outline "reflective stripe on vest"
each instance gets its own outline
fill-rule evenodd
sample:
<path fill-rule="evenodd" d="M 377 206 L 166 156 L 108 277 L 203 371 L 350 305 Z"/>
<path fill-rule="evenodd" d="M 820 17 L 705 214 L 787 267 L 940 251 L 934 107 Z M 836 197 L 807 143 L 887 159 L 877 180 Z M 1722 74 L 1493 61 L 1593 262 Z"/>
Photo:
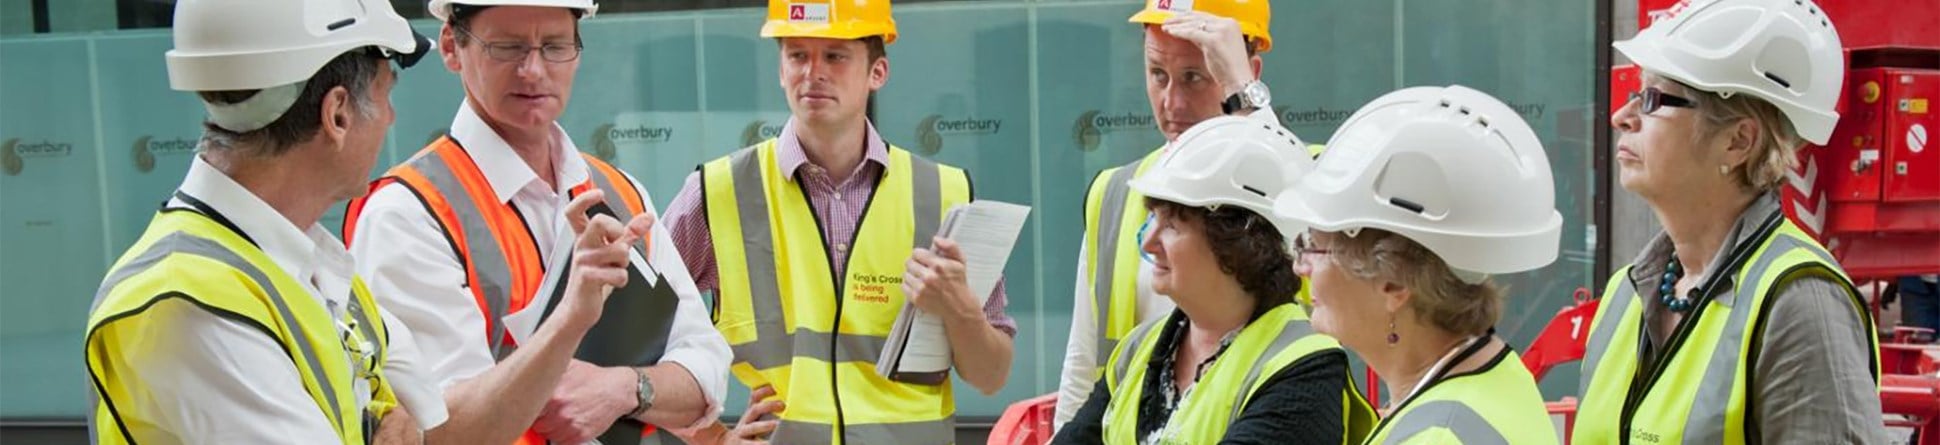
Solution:
<path fill-rule="evenodd" d="M 1136 284 L 1139 262 L 1138 232 L 1143 225 L 1147 211 L 1143 203 L 1144 196 L 1131 188 L 1128 182 L 1156 162 L 1162 150 L 1153 150 L 1150 154 L 1136 161 L 1102 172 L 1087 192 L 1086 239 L 1091 257 L 1087 259 L 1089 282 L 1083 283 L 1092 293 L 1090 308 L 1095 323 L 1098 365 L 1102 369 L 1120 340 L 1140 323 L 1136 310 Z"/>
<path fill-rule="evenodd" d="M 104 279 L 91 306 L 86 358 L 91 388 L 90 437 L 96 443 L 134 442 L 133 434 L 125 428 L 131 419 L 140 419 L 144 413 L 114 407 L 114 400 L 127 400 L 145 383 L 121 380 L 115 350 L 137 347 L 130 343 L 147 328 L 146 310 L 165 298 L 181 298 L 212 314 L 251 325 L 269 335 L 289 353 L 297 375 L 343 443 L 364 444 L 375 425 L 365 423 L 381 417 L 397 402 L 380 366 L 387 357 L 387 338 L 381 318 L 365 308 L 375 306 L 361 281 L 353 279 L 346 315 L 353 332 L 340 332 L 333 316 L 298 283 L 279 269 L 264 253 L 237 234 L 199 213 L 171 208 L 156 217 L 143 237 L 127 252 Z M 353 391 L 360 377 L 368 384 L 370 404 L 359 410 L 360 396 Z M 353 351 L 368 352 L 352 358 Z"/>
<path fill-rule="evenodd" d="M 1434 428 L 1441 428 L 1451 432 L 1463 445 L 1478 445 L 1509 444 L 1502 434 L 1489 426 L 1487 420 L 1467 405 L 1453 400 L 1437 400 L 1410 407 L 1405 415 L 1393 421 L 1389 430 L 1378 433 L 1387 437 L 1380 444 L 1387 445 L 1397 445 L 1416 435 Z"/>
<path fill-rule="evenodd" d="M 931 162 L 890 146 L 890 159 L 859 223 L 844 276 L 834 277 L 826 240 L 805 190 L 778 168 L 774 139 L 704 164 L 700 169 L 707 217 L 716 252 L 719 281 L 717 323 L 735 354 L 734 374 L 750 387 L 770 385 L 790 403 L 774 436 L 776 443 L 948 443 L 954 439 L 953 404 L 950 384 L 930 385 L 901 382 L 880 377 L 874 367 L 896 315 L 904 304 L 899 281 L 911 248 L 930 244 L 946 208 L 969 201 L 968 178 L 960 170 Z"/>
<path fill-rule="evenodd" d="M 448 135 L 435 141 L 371 185 L 373 191 L 395 182 L 413 193 L 438 222 L 467 276 L 466 284 L 484 318 L 488 346 L 495 359 L 503 360 L 517 349 L 503 318 L 526 308 L 541 291 L 551 294 L 556 305 L 563 295 L 562 272 L 548 277 L 544 259 L 526 218 L 514 205 L 499 199 L 490 182 L 468 151 Z M 622 292 L 616 290 L 601 321 L 589 330 L 574 357 L 603 366 L 648 365 L 664 352 L 665 338 L 676 311 L 657 309 L 676 305 L 676 301 L 617 300 Z M 589 172 L 587 180 L 568 189 L 572 197 L 596 188 L 603 191 L 606 205 L 622 223 L 647 210 L 644 198 L 624 173 L 592 156 L 580 152 Z M 638 436 L 643 427 L 631 419 L 622 419 L 600 437 L 607 439 Z M 365 202 L 361 197 L 350 204 L 344 232 L 346 242 L 355 242 L 355 225 Z M 650 300 L 678 300 L 669 287 L 661 286 L 647 291 Z M 542 443 L 543 437 L 528 430 L 519 443 Z M 631 339 L 645 334 L 662 337 L 642 344 Z M 634 245 L 644 256 L 649 250 L 644 239 Z M 665 318 L 648 320 L 633 318 L 643 313 Z M 647 348 L 632 354 L 620 348 Z M 638 358 L 653 359 L 646 363 L 636 363 Z"/>
<path fill-rule="evenodd" d="M 523 215 L 513 206 L 498 199 L 489 182 L 470 155 L 457 141 L 448 136 L 435 141 L 405 163 L 396 167 L 372 185 L 372 191 L 394 182 L 404 186 L 417 196 L 439 223 L 467 272 L 467 283 L 485 317 L 488 343 L 495 358 L 502 359 L 511 353 L 510 334 L 502 318 L 524 309 L 541 289 L 545 273 L 540 251 Z M 589 168 L 589 180 L 572 188 L 573 195 L 598 187 L 606 194 L 609 206 L 624 220 L 645 210 L 643 199 L 619 171 L 595 158 L 581 154 Z M 355 222 L 363 207 L 361 199 L 351 204 L 346 220 L 345 240 L 354 243 Z M 646 251 L 644 244 L 636 247 Z"/>
<path fill-rule="evenodd" d="M 1629 266 L 1613 277 L 1588 343 L 1582 381 L 1583 396 L 1573 440 L 1581 442 L 1620 440 L 1627 442 L 1704 444 L 1748 441 L 1746 428 L 1753 420 L 1747 407 L 1750 370 L 1749 356 L 1760 347 L 1758 339 L 1750 337 L 1764 308 L 1779 287 L 1807 275 L 1839 283 L 1873 339 L 1869 314 L 1836 261 L 1810 237 L 1788 221 L 1777 218 L 1749 259 L 1731 273 L 1735 289 L 1707 300 L 1685 323 L 1697 323 L 1670 354 L 1657 358 L 1663 373 L 1644 395 L 1630 395 L 1634 379 L 1649 379 L 1649 370 L 1639 370 L 1637 352 L 1642 316 L 1647 306 L 1631 302 L 1641 297 L 1629 278 Z M 1633 413 L 1625 413 L 1626 398 L 1641 397 Z M 1877 383 L 1878 353 L 1874 343 L 1872 365 Z M 1631 429 L 1628 433 L 1619 432 L 1627 419 Z"/>
<path fill-rule="evenodd" d="M 1445 377 L 1417 390 L 1417 395 L 1401 402 L 1377 428 L 1366 443 L 1373 444 L 1440 443 L 1546 445 L 1559 443 L 1560 438 L 1552 423 L 1534 377 L 1522 365 L 1521 358 L 1505 344 L 1482 368 Z"/>
<path fill-rule="evenodd" d="M 1341 350 L 1331 337 L 1315 334 L 1302 309 L 1295 304 L 1284 304 L 1267 312 L 1242 329 L 1217 360 L 1212 362 L 1168 419 L 1162 443 L 1219 443 L 1233 420 L 1237 419 L 1263 383 L 1261 376 L 1271 376 L 1314 354 Z M 1106 408 L 1104 438 L 1106 443 L 1138 443 L 1139 406 L 1144 395 L 1147 366 L 1158 347 L 1161 330 L 1175 318 L 1165 317 L 1140 325 L 1113 356 L 1106 387 L 1112 398 Z M 1373 416 L 1372 407 L 1354 393 L 1351 384 L 1341 394 L 1343 405 L 1342 418 L 1332 420 L 1342 422 L 1343 442 L 1358 443 L 1368 432 Z M 1352 378 L 1344 372 L 1339 377 L 1345 382 Z"/>
<path fill-rule="evenodd" d="M 745 361 L 759 370 L 787 365 L 797 354 L 828 362 L 875 362 L 887 341 L 887 337 L 797 330 L 791 333 L 782 321 L 783 308 L 778 273 L 773 255 L 751 254 L 744 257 L 756 319 L 757 335 L 755 341 L 731 346 L 737 361 Z M 772 224 L 769 219 L 767 195 L 760 181 L 734 181 L 734 194 L 738 209 L 743 252 L 760 252 L 773 250 Z M 940 201 L 917 198 L 911 202 L 914 225 L 913 245 L 927 246 L 940 225 Z M 909 156 L 912 196 L 937 196 L 941 188 L 935 163 L 915 156 Z M 763 169 L 758 150 L 740 150 L 729 157 L 734 178 L 761 178 Z M 837 345 L 832 352 L 818 345 Z"/>

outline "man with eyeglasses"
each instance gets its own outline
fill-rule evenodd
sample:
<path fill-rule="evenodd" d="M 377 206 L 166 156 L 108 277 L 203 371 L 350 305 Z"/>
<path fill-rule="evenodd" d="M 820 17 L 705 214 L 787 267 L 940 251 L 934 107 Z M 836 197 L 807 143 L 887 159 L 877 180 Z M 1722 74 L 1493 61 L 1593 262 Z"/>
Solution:
<path fill-rule="evenodd" d="M 438 44 L 446 67 L 459 75 L 466 93 L 447 134 L 373 183 L 368 199 L 350 204 L 344 235 L 376 294 L 414 334 L 444 392 L 451 415 L 442 438 L 457 443 L 584 443 L 596 438 L 605 444 L 655 442 L 654 425 L 680 428 L 712 422 L 725 388 L 730 349 L 714 328 L 678 254 L 655 219 L 656 211 L 638 180 L 579 151 L 556 120 L 566 108 L 582 48 L 577 22 L 596 11 L 594 0 L 431 0 L 428 12 L 445 22 Z M 556 303 L 580 292 L 581 272 L 565 260 L 589 254 L 565 242 L 581 226 L 625 223 L 633 253 L 618 260 L 627 276 L 602 306 L 575 313 Z"/>

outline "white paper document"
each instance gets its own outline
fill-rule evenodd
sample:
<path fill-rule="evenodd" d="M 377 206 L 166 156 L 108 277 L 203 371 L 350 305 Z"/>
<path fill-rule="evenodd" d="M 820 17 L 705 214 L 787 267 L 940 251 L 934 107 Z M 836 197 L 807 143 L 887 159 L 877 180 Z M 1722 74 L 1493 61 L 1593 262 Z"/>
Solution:
<path fill-rule="evenodd" d="M 987 200 L 981 200 L 951 208 L 938 228 L 937 236 L 957 242 L 963 255 L 967 283 L 980 308 L 995 289 L 1031 209 L 1027 206 Z M 945 384 L 952 364 L 952 354 L 942 319 L 906 303 L 898 317 L 876 365 L 878 374 L 898 381 L 923 384 Z"/>

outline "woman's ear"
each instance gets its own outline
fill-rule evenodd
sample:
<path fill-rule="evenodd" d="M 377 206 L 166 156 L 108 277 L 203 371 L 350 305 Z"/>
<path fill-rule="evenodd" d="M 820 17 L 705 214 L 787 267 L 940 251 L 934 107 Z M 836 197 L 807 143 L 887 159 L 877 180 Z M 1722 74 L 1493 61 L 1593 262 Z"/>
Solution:
<path fill-rule="evenodd" d="M 1379 286 L 1379 291 L 1383 295 L 1385 309 L 1390 313 L 1396 313 L 1401 311 L 1412 297 L 1411 290 L 1399 283 L 1391 281 L 1383 281 Z"/>
<path fill-rule="evenodd" d="M 1729 139 L 1725 146 L 1722 160 L 1724 164 L 1735 169 L 1744 166 L 1750 160 L 1752 152 L 1759 147 L 1763 134 L 1760 123 L 1750 118 L 1740 118 L 1727 129 Z"/>

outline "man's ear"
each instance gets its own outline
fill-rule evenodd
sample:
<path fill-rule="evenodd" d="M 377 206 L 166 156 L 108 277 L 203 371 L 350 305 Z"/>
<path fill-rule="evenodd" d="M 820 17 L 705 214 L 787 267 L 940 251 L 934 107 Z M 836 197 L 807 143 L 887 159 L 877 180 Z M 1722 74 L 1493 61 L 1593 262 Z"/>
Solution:
<path fill-rule="evenodd" d="M 323 138 L 323 142 L 335 147 L 341 147 L 347 139 L 354 118 L 352 114 L 356 112 L 351 94 L 345 86 L 336 86 L 327 91 L 322 98 L 318 137 Z"/>
<path fill-rule="evenodd" d="M 456 35 L 453 26 L 448 23 L 441 27 L 438 44 L 438 50 L 447 69 L 455 73 L 460 71 L 462 65 L 457 56 L 458 47 L 456 43 Z"/>
<path fill-rule="evenodd" d="M 870 81 L 871 91 L 875 91 L 885 86 L 890 73 L 888 57 L 884 56 L 877 59 L 871 63 L 870 70 Z"/>

